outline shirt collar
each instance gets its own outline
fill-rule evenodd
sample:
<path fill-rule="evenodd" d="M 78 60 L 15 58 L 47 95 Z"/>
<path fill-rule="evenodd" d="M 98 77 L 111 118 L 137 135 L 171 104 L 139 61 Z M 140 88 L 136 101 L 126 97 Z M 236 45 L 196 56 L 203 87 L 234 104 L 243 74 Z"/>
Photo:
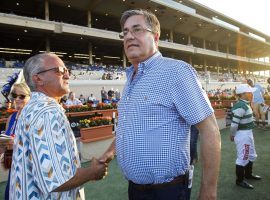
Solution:
<path fill-rule="evenodd" d="M 40 102 L 43 101 L 51 103 L 58 105 L 58 106 L 61 110 L 65 112 L 65 109 L 53 98 L 52 98 L 41 92 L 31 92 L 31 100 L 32 98 L 35 102 L 36 100 Z"/>
<path fill-rule="evenodd" d="M 155 66 L 151 64 L 156 60 L 156 58 L 163 56 L 162 55 L 158 50 L 157 52 L 150 57 L 146 60 L 140 63 L 139 62 L 138 68 L 138 72 L 142 71 L 146 71 L 150 69 L 151 69 L 151 67 Z M 133 74 L 134 70 L 134 66 L 132 64 L 128 69 L 127 67 L 126 73 L 129 74 Z"/>
<path fill-rule="evenodd" d="M 242 101 L 247 104 L 249 104 L 251 102 L 243 99 L 240 99 L 240 101 Z"/>

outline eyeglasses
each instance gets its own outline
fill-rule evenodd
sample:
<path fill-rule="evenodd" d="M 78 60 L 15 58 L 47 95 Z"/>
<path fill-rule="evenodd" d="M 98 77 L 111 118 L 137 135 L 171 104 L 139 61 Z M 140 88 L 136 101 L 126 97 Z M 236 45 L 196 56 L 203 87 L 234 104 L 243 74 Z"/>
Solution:
<path fill-rule="evenodd" d="M 153 33 L 153 31 L 152 30 L 148 28 L 139 27 L 135 27 L 130 30 L 124 30 L 120 33 L 119 34 L 119 38 L 122 39 L 124 39 L 127 35 L 129 31 L 133 36 L 137 37 L 139 36 L 146 31 Z"/>
<path fill-rule="evenodd" d="M 11 93 L 11 97 L 14 99 L 16 99 L 18 96 L 20 100 L 25 100 L 23 99 L 27 98 L 25 97 L 30 95 L 25 95 L 13 93 Z"/>
<path fill-rule="evenodd" d="M 38 74 L 36 75 L 46 72 L 51 71 L 55 71 L 57 73 L 61 74 L 62 76 L 67 75 L 69 75 L 69 70 L 65 67 L 57 67 L 53 68 L 41 71 L 35 74 Z"/>

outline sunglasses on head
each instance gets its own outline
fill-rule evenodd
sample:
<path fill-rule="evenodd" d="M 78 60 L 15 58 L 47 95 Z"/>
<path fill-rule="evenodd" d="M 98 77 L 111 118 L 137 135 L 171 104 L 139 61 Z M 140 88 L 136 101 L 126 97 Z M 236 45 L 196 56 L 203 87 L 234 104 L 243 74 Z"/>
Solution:
<path fill-rule="evenodd" d="M 24 95 L 20 94 L 20 95 L 13 93 L 11 93 L 11 97 L 14 99 L 18 98 L 17 97 L 21 100 L 24 100 L 26 96 L 27 96 L 29 95 Z"/>

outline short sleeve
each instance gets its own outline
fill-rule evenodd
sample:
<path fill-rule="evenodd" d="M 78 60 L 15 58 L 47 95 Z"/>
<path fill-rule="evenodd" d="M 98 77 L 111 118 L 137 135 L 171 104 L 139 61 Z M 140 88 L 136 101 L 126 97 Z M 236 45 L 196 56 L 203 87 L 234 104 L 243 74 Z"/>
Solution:
<path fill-rule="evenodd" d="M 232 123 L 239 124 L 241 119 L 242 119 L 246 112 L 244 108 L 242 107 L 240 107 L 236 109 L 233 109 L 232 114 Z"/>
<path fill-rule="evenodd" d="M 177 109 L 180 114 L 189 124 L 193 125 L 198 123 L 202 121 L 209 116 L 213 114 L 213 109 L 207 96 L 205 91 L 203 90 L 202 86 L 197 77 L 196 72 L 192 66 L 186 64 L 179 67 L 178 71 L 175 75 L 174 81 L 171 87 L 171 90 L 173 101 Z"/>

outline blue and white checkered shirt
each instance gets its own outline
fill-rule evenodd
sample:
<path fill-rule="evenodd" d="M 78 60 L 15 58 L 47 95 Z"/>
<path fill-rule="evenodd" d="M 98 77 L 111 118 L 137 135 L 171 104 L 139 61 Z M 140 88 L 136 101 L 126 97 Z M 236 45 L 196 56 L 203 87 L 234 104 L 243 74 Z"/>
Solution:
<path fill-rule="evenodd" d="M 189 167 L 190 157 L 189 151 L 190 141 L 189 129 L 191 124 L 196 124 L 213 114 L 213 110 L 209 101 L 196 75 L 196 71 L 189 65 L 185 62 L 164 57 L 158 52 L 147 60 L 139 64 L 137 74 L 132 81 L 134 69 L 132 65 L 127 71 L 127 82 L 124 88 L 122 97 L 118 105 L 118 110 L 119 114 L 116 138 L 116 143 L 117 159 L 125 177 L 135 183 L 142 184 L 153 184 L 167 182 L 171 181 L 175 177 L 185 174 Z"/>

